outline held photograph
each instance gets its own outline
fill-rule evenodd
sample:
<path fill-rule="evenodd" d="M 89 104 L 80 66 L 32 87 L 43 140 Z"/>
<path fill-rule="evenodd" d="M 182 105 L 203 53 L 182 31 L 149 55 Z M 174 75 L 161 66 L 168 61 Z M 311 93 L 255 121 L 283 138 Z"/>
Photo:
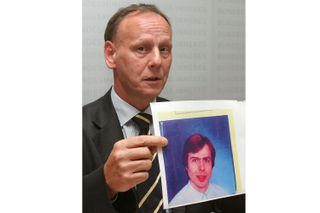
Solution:
<path fill-rule="evenodd" d="M 166 190 L 169 208 L 178 206 L 207 201 L 236 194 L 236 180 L 231 142 L 228 114 L 221 116 L 216 116 L 195 118 L 160 121 L 160 134 L 168 139 L 169 145 L 163 149 L 163 156 L 165 168 L 166 184 Z"/>

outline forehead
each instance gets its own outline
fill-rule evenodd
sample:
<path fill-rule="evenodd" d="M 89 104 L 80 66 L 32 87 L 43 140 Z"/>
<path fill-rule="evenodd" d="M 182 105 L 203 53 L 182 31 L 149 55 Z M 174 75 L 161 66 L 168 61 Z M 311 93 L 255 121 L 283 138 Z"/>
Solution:
<path fill-rule="evenodd" d="M 188 158 L 194 157 L 203 158 L 207 157 L 211 157 L 211 154 L 209 146 L 207 145 L 208 144 L 204 145 L 202 149 L 201 148 L 198 152 L 194 153 L 191 153 L 191 151 L 188 155 Z"/>
<path fill-rule="evenodd" d="M 172 33 L 171 28 L 166 20 L 160 15 L 156 13 L 152 12 L 143 12 L 138 11 L 128 14 L 120 23 L 116 34 L 116 38 L 120 38 L 122 39 L 129 38 L 133 38 L 141 35 L 142 34 L 151 34 L 159 36 L 166 36 L 170 39 L 171 39 Z"/>

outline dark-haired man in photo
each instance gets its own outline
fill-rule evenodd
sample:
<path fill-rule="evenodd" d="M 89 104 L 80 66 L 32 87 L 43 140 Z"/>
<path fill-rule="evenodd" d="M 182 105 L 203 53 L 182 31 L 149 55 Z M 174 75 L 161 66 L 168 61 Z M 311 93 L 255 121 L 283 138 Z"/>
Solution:
<path fill-rule="evenodd" d="M 109 20 L 105 33 L 104 53 L 107 66 L 113 70 L 114 84 L 103 97 L 83 107 L 83 212 L 88 213 L 137 212 L 163 212 L 161 185 L 156 148 L 167 146 L 167 138 L 152 135 L 153 126 L 151 117 L 150 102 L 166 100 L 158 96 L 167 82 L 172 59 L 172 29 L 168 18 L 154 5 L 144 4 L 134 4 L 119 10 Z M 173 212 L 212 212 L 217 204 L 211 202 L 204 205 L 196 205 L 169 210 Z M 241 212 L 244 207 L 243 197 L 240 203 L 227 202 L 229 206 L 234 205 Z"/>
<path fill-rule="evenodd" d="M 200 134 L 194 134 L 189 136 L 184 145 L 182 156 L 182 162 L 186 172 L 189 179 L 188 183 L 178 192 L 170 202 L 170 205 L 173 206 L 206 200 L 217 197 L 219 197 L 229 194 L 224 189 L 217 185 L 210 183 L 212 172 L 215 162 L 216 151 L 210 140 L 206 137 Z"/>

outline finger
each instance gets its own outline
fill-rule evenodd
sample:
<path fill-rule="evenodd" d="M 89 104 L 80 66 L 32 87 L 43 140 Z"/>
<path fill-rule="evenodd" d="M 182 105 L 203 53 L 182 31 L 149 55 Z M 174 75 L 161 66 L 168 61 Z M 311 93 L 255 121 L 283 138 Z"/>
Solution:
<path fill-rule="evenodd" d="M 146 181 L 149 177 L 149 173 L 147 172 L 138 172 L 136 173 L 132 173 L 130 177 L 130 181 L 136 183 L 133 185 L 136 185 Z"/>
<path fill-rule="evenodd" d="M 137 148 L 132 148 L 128 149 L 127 154 L 128 159 L 133 160 L 152 159 L 153 153 L 154 155 L 153 149 L 152 149 L 148 147 L 135 147 Z"/>
<path fill-rule="evenodd" d="M 152 160 L 150 159 L 146 160 L 140 160 L 128 162 L 126 166 L 128 172 L 129 171 L 131 172 L 129 173 L 145 172 L 145 171 L 147 172 L 151 169 L 152 165 Z"/>
<path fill-rule="evenodd" d="M 168 144 L 168 140 L 164 137 L 160 136 L 152 136 L 142 135 L 144 136 L 139 136 L 128 138 L 128 143 L 126 144 L 127 148 L 141 147 L 146 146 L 148 147 L 153 146 L 158 146 L 162 147 L 167 145 Z"/>

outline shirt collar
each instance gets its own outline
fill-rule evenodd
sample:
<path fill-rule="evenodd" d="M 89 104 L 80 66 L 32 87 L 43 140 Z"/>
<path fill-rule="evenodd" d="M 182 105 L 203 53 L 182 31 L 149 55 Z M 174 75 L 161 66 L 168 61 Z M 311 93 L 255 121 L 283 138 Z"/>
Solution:
<path fill-rule="evenodd" d="M 112 103 L 113 103 L 115 109 L 118 116 L 119 120 L 121 126 L 125 125 L 128 121 L 130 121 L 132 117 L 133 117 L 137 114 L 141 112 L 140 111 L 120 98 L 116 92 L 115 93 L 114 87 L 112 87 L 111 94 Z M 150 114 L 151 114 L 151 110 L 150 106 L 143 112 Z"/>
<path fill-rule="evenodd" d="M 207 197 L 207 194 L 209 187 L 208 188 L 205 192 L 199 192 L 198 190 L 194 189 L 190 182 L 190 181 L 189 179 L 188 185 L 189 189 L 191 192 L 191 194 L 196 195 L 200 197 L 202 198 L 200 199 Z"/>

